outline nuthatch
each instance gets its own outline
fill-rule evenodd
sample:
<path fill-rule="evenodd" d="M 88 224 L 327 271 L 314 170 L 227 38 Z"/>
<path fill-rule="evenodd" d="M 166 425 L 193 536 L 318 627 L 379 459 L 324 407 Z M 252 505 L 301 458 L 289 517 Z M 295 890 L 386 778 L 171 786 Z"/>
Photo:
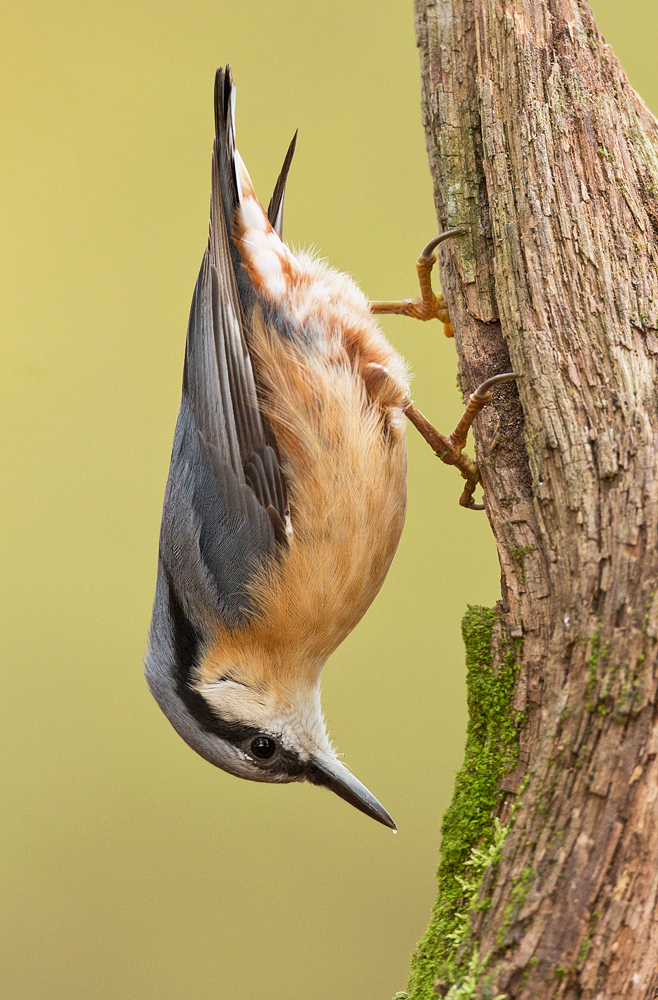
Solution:
<path fill-rule="evenodd" d="M 310 256 L 293 253 L 281 240 L 284 192 L 297 136 L 290 145 L 267 212 L 261 206 L 235 144 L 235 91 L 229 68 L 217 70 L 209 241 L 195 288 L 188 327 L 181 402 L 162 517 L 156 597 L 150 631 L 146 675 L 152 693 L 175 729 L 203 758 L 233 774 L 256 781 L 281 782 L 304 780 L 330 789 L 373 818 L 396 829 L 386 810 L 338 759 L 326 732 L 318 686 L 324 662 L 362 617 L 382 585 L 402 532 L 406 503 L 405 415 L 410 417 L 444 460 L 457 465 L 474 489 L 479 473 L 462 450 L 473 415 L 489 400 L 487 383 L 475 395 L 455 435 L 443 439 L 411 405 L 405 365 L 377 327 L 369 302 L 353 281 Z M 424 251 L 422 299 L 447 321 L 429 283 L 434 241 Z M 390 310 L 405 312 L 405 303 L 391 303 Z"/>

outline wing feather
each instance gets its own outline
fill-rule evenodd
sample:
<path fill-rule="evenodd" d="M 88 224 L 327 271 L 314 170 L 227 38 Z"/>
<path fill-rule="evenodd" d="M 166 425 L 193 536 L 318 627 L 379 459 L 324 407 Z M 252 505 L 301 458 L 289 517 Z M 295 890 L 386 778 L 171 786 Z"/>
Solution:
<path fill-rule="evenodd" d="M 184 517 L 165 503 L 162 537 L 164 562 L 178 589 L 184 596 L 193 563 L 187 562 L 183 580 L 176 571 L 177 552 L 196 550 L 200 555 L 200 573 L 208 575 L 223 617 L 230 620 L 245 609 L 247 580 L 263 560 L 273 555 L 286 540 L 279 527 L 289 523 L 287 495 L 274 435 L 261 414 L 257 381 L 249 350 L 249 327 L 253 311 L 253 286 L 250 293 L 233 236 L 233 220 L 239 197 L 235 163 L 234 90 L 229 69 L 217 71 L 215 90 L 216 135 L 213 150 L 209 241 L 195 287 L 188 326 L 183 381 L 183 397 L 167 495 L 188 510 Z"/>

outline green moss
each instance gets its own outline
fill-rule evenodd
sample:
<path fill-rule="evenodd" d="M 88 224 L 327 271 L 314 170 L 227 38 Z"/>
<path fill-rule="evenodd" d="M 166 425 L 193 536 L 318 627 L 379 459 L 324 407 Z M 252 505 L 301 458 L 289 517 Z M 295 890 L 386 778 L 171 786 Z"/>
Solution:
<path fill-rule="evenodd" d="M 612 709 L 613 713 L 613 721 L 619 724 L 625 724 L 626 720 L 641 709 L 642 700 L 639 696 L 639 686 L 640 680 L 639 676 L 644 668 L 646 659 L 644 654 L 639 654 L 635 660 L 628 661 L 620 668 L 615 701 Z"/>
<path fill-rule="evenodd" d="M 529 960 L 526 966 L 522 977 L 521 988 L 521 993 L 525 989 L 531 972 L 534 967 L 538 964 L 539 960 L 538 956 L 532 956 Z"/>
<path fill-rule="evenodd" d="M 428 929 L 412 959 L 408 1000 L 435 1000 L 434 983 L 438 977 L 447 990 L 446 998 L 457 1000 L 472 996 L 490 957 L 480 958 L 478 942 L 472 938 L 470 911 L 486 909 L 491 900 L 481 897 L 485 874 L 497 864 L 509 827 L 502 827 L 495 815 L 505 797 L 498 787 L 501 780 L 514 766 L 518 756 L 518 732 L 522 715 L 510 710 L 523 640 L 512 640 L 496 672 L 493 667 L 492 635 L 497 616 L 495 610 L 470 606 L 461 624 L 466 653 L 469 718 L 464 763 L 457 777 L 453 799 L 443 819 L 441 852 L 438 874 L 438 895 Z"/>
<path fill-rule="evenodd" d="M 513 885 L 510 901 L 506 909 L 501 926 L 498 931 L 497 936 L 497 944 L 500 948 L 504 948 L 506 944 L 506 933 L 509 926 L 517 920 L 528 896 L 534 877 L 533 869 L 529 866 L 527 866 Z"/>
<path fill-rule="evenodd" d="M 483 975 L 489 960 L 489 954 L 484 960 L 480 960 L 477 945 L 473 950 L 459 982 L 453 984 L 445 995 L 445 1000 L 474 1000 L 477 988 L 481 987 L 480 995 L 487 1000 L 506 1000 L 506 994 L 498 994 L 494 996 L 493 989 L 493 974 Z"/>
<path fill-rule="evenodd" d="M 646 608 L 646 612 L 642 631 L 645 636 L 648 634 L 648 626 L 650 621 L 650 617 L 652 605 L 655 598 L 655 591 L 652 591 L 649 596 Z"/>
<path fill-rule="evenodd" d="M 600 911 L 596 910 L 591 914 L 588 931 L 580 945 L 577 962 L 577 965 L 582 966 L 586 959 L 588 954 L 592 938 L 595 932 L 598 921 L 600 917 Z"/>
<path fill-rule="evenodd" d="M 600 638 L 601 621 L 596 626 L 594 633 L 591 637 L 591 654 L 587 661 L 589 666 L 589 677 L 587 693 L 588 699 L 586 707 L 591 712 L 596 712 L 600 715 L 606 715 L 609 709 L 604 703 L 608 693 L 607 688 L 610 678 L 604 675 L 596 695 L 599 664 L 604 664 L 609 652 L 610 642 L 606 641 L 601 647 Z"/>
<path fill-rule="evenodd" d="M 513 548 L 511 551 L 512 558 L 519 566 L 521 570 L 521 585 L 525 587 L 525 577 L 524 564 L 525 556 L 534 551 L 536 547 L 534 544 L 530 544 L 521 548 Z"/>
<path fill-rule="evenodd" d="M 591 654 L 588 660 L 589 668 L 589 672 L 588 695 L 592 693 L 596 686 L 597 672 L 599 656 L 600 640 L 600 633 L 601 623 L 599 622 L 591 639 Z"/>

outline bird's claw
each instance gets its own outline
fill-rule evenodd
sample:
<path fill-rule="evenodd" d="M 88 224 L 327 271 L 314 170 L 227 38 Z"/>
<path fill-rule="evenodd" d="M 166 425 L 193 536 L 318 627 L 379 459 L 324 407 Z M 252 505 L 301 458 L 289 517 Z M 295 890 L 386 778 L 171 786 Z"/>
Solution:
<path fill-rule="evenodd" d="M 391 314 L 404 315 L 424 321 L 436 318 L 444 324 L 444 332 L 447 337 L 454 337 L 454 332 L 443 296 L 434 294 L 431 283 L 431 272 L 436 261 L 435 248 L 447 239 L 466 234 L 466 230 L 457 228 L 445 232 L 434 238 L 426 245 L 417 259 L 416 266 L 421 292 L 421 297 L 394 301 L 375 301 L 370 303 L 371 312 L 378 314 Z"/>
<path fill-rule="evenodd" d="M 461 506 L 474 510 L 484 510 L 484 504 L 475 502 L 473 496 L 476 488 L 481 482 L 481 475 L 478 466 L 464 451 L 469 430 L 476 416 L 492 399 L 491 390 L 499 384 L 518 379 L 521 375 L 511 372 L 495 375 L 481 384 L 469 397 L 464 413 L 454 430 L 446 437 L 437 431 L 410 400 L 404 408 L 404 412 L 432 448 L 437 456 L 446 464 L 457 466 L 466 483 L 459 500 Z"/>
<path fill-rule="evenodd" d="M 466 482 L 459 501 L 461 506 L 474 510 L 483 510 L 485 504 L 473 501 L 474 490 L 481 484 L 481 476 L 477 465 L 464 451 L 469 430 L 476 416 L 492 399 L 491 390 L 499 384 L 519 378 L 518 374 L 510 372 L 496 375 L 482 383 L 468 399 L 464 414 L 451 434 L 446 437 L 436 430 L 410 400 L 403 407 L 407 416 L 443 462 L 457 467 Z M 393 301 L 374 301 L 370 303 L 371 311 L 376 314 L 390 314 L 405 315 L 425 321 L 435 318 L 444 323 L 444 334 L 453 338 L 454 332 L 443 296 L 434 294 L 431 283 L 431 273 L 437 258 L 435 251 L 439 244 L 449 239 L 466 234 L 467 230 L 456 227 L 435 237 L 423 248 L 416 262 L 421 294 L 418 298 Z"/>

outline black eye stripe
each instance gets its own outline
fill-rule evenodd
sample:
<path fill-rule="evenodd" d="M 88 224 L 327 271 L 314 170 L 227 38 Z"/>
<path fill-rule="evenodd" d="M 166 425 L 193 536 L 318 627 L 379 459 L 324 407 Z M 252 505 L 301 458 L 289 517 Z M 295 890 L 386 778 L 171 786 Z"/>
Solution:
<path fill-rule="evenodd" d="M 230 743 L 249 756 L 253 756 L 254 763 L 259 760 L 249 749 L 250 742 L 257 738 L 273 739 L 276 752 L 268 759 L 260 759 L 272 774 L 284 775 L 293 780 L 305 777 L 308 766 L 294 751 L 286 749 L 278 742 L 256 727 L 220 717 L 200 693 L 190 686 L 190 680 L 202 650 L 203 638 L 188 617 L 177 594 L 170 573 L 163 562 L 169 602 L 169 611 L 172 619 L 175 654 L 174 672 L 177 694 L 200 728 Z M 228 674 L 224 679 L 240 683 Z"/>

